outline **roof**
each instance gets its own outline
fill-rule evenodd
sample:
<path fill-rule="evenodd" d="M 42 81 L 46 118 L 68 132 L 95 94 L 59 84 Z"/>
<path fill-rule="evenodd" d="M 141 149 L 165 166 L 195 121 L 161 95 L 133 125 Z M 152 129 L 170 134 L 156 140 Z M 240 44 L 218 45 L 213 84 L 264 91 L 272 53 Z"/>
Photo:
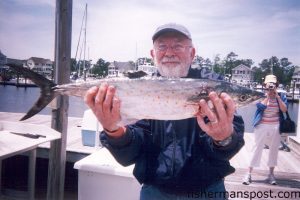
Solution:
<path fill-rule="evenodd" d="M 253 71 L 251 68 L 243 64 L 241 64 L 236 67 L 231 70 L 243 69 L 251 71 Z"/>
<path fill-rule="evenodd" d="M 49 62 L 49 61 L 52 62 L 50 59 L 46 59 L 37 57 L 32 57 L 27 60 L 33 60 L 34 63 L 41 63 L 45 64 Z"/>
<path fill-rule="evenodd" d="M 11 63 L 23 65 L 24 62 L 25 64 L 26 60 L 22 60 L 10 58 L 7 58 L 7 63 Z"/>
<path fill-rule="evenodd" d="M 1 51 L 0 49 L 0 57 L 6 57 Z"/>
<path fill-rule="evenodd" d="M 300 67 L 295 67 L 294 74 L 296 74 L 300 73 Z"/>

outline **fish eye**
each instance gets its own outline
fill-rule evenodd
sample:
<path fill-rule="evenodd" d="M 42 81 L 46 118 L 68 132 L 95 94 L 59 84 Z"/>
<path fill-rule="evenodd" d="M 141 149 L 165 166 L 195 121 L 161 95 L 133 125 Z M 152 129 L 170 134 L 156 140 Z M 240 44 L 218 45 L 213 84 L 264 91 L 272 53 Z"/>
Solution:
<path fill-rule="evenodd" d="M 243 102 L 247 100 L 247 95 L 240 95 L 239 97 L 239 101 Z"/>
<path fill-rule="evenodd" d="M 201 90 L 199 95 L 208 95 L 209 91 L 208 93 L 208 90 Z"/>

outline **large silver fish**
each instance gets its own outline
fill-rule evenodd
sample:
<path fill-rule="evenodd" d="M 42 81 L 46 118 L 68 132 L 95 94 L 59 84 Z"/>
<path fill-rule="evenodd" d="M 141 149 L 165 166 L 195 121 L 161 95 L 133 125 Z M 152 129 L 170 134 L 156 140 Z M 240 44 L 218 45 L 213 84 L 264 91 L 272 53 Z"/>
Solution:
<path fill-rule="evenodd" d="M 122 122 L 126 124 L 141 119 L 176 120 L 194 117 L 199 108 L 198 104 L 200 99 L 209 100 L 208 95 L 212 90 L 219 94 L 225 92 L 229 94 L 235 102 L 238 107 L 246 105 L 263 97 L 264 93 L 259 92 L 227 82 L 207 79 L 197 79 L 181 78 L 173 79 L 160 77 L 152 78 L 145 77 L 136 79 L 122 78 L 117 78 L 103 79 L 92 81 L 77 83 L 73 83 L 61 85 L 57 85 L 51 81 L 29 69 L 12 64 L 7 64 L 12 68 L 19 72 L 30 79 L 41 88 L 41 94 L 38 100 L 35 104 L 21 120 L 25 120 L 33 116 L 39 112 L 54 99 L 57 95 L 65 95 L 83 97 L 88 89 L 94 86 L 100 86 L 101 83 L 105 82 L 116 87 L 116 94 L 121 101 L 121 114 Z"/>

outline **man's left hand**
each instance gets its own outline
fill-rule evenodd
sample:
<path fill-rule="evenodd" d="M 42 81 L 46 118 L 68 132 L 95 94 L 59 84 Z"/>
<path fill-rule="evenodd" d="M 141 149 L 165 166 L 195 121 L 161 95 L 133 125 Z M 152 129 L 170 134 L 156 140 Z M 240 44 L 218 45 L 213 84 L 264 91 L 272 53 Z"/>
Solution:
<path fill-rule="evenodd" d="M 200 107 L 199 108 L 199 112 L 197 115 L 197 120 L 200 127 L 204 131 L 216 141 L 221 141 L 229 137 L 233 132 L 233 122 L 234 114 L 236 109 L 235 104 L 231 97 L 226 93 L 221 93 L 219 97 L 216 92 L 212 92 L 208 95 L 213 105 L 214 109 L 212 110 L 204 99 L 201 99 L 199 103 Z M 207 116 L 210 122 L 206 123 L 204 121 L 204 116 Z"/>

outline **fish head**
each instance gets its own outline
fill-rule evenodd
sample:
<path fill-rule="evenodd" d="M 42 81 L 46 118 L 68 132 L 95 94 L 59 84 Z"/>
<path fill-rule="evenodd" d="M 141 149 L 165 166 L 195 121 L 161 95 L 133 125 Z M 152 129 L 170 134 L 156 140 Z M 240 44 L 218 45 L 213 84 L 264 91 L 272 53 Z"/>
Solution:
<path fill-rule="evenodd" d="M 214 88 L 219 92 L 220 95 L 223 92 L 227 93 L 233 100 L 235 102 L 237 107 L 241 107 L 246 106 L 250 104 L 252 104 L 265 97 L 265 94 L 261 92 L 253 90 L 249 88 L 226 82 L 223 82 Z"/>
<path fill-rule="evenodd" d="M 245 92 L 243 93 L 238 93 L 234 94 L 232 98 L 236 103 L 237 107 L 240 107 L 247 106 L 247 105 L 255 103 L 265 97 L 264 93 L 256 91 L 250 90 L 252 89 L 248 89 L 243 91 Z"/>

